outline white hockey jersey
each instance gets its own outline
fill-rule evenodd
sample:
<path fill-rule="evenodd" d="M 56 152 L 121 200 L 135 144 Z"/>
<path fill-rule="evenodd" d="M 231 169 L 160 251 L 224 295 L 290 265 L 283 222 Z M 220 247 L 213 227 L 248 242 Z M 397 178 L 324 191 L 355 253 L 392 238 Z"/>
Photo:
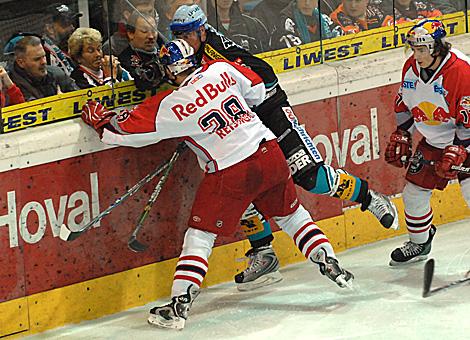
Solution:
<path fill-rule="evenodd" d="M 271 140 L 275 138 L 274 134 L 266 128 L 250 108 L 261 104 L 265 97 L 265 88 L 261 78 L 251 70 L 234 63 L 219 60 L 207 63 L 188 76 L 178 89 L 162 92 L 146 100 L 132 110 L 125 110 L 111 120 L 111 127 L 105 128 L 101 138 L 104 143 L 138 147 L 156 143 L 161 140 L 176 137 L 183 137 L 191 149 L 197 154 L 200 165 L 207 172 L 218 171 L 240 162 L 256 152 L 262 140 Z"/>
<path fill-rule="evenodd" d="M 453 144 L 456 136 L 468 147 L 470 140 L 470 59 L 458 50 L 452 49 L 444 59 L 440 66 L 429 80 L 425 82 L 420 77 L 420 68 L 413 56 L 408 59 L 404 66 L 402 74 L 402 83 L 396 98 L 395 109 L 397 116 L 398 126 L 403 127 L 407 130 L 412 130 L 408 126 L 413 126 L 425 137 L 428 144 L 441 149 Z M 413 118 L 415 124 L 408 124 Z"/>

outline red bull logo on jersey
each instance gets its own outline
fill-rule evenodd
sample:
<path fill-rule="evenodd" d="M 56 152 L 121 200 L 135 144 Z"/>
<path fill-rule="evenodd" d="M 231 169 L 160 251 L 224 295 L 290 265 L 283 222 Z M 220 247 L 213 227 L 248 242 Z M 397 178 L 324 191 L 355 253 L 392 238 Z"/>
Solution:
<path fill-rule="evenodd" d="M 218 97 L 222 93 L 226 92 L 228 88 L 229 88 L 237 83 L 235 79 L 229 76 L 227 72 L 225 72 L 220 75 L 221 81 L 217 83 L 209 83 L 204 85 L 199 89 L 195 92 L 194 100 L 188 103 L 182 104 L 178 104 L 174 105 L 171 109 L 179 121 L 183 121 L 187 117 L 197 112 L 198 108 L 201 108 L 205 106 L 211 101 Z"/>
<path fill-rule="evenodd" d="M 448 122 L 450 118 L 449 113 L 443 108 L 432 103 L 428 102 L 423 102 L 411 109 L 415 122 L 422 122 L 427 125 L 439 125 L 444 122 Z"/>

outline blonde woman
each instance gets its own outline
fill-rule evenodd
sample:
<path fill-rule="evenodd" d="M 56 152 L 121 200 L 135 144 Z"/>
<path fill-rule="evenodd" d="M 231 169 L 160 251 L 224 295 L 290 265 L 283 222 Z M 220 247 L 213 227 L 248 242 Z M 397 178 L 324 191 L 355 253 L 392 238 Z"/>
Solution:
<path fill-rule="evenodd" d="M 123 69 L 115 56 L 103 55 L 102 46 L 102 37 L 100 32 L 91 28 L 77 28 L 70 37 L 68 41 L 69 54 L 77 64 L 77 66 L 72 73 L 71 76 L 80 88 L 88 88 L 132 79 L 127 71 Z"/>

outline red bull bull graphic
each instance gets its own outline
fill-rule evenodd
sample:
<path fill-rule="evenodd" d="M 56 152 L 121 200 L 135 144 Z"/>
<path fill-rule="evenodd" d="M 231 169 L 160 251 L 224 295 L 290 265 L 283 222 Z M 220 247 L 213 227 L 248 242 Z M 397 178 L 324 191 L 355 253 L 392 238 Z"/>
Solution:
<path fill-rule="evenodd" d="M 439 125 L 442 123 L 448 122 L 450 118 L 450 114 L 443 108 L 432 103 L 425 101 L 427 102 L 422 102 L 416 106 L 412 108 L 411 112 L 412 112 L 415 122 L 422 122 L 428 125 Z"/>

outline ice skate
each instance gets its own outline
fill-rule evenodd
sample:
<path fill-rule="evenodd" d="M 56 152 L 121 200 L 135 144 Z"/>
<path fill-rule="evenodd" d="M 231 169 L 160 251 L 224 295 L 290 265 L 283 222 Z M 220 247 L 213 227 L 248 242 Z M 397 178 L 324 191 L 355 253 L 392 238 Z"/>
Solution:
<path fill-rule="evenodd" d="M 340 267 L 337 259 L 327 256 L 325 249 L 322 248 L 310 259 L 315 263 L 319 265 L 321 274 L 326 276 L 340 287 L 343 288 L 352 288 L 352 284 L 354 277 L 352 273 Z"/>
<path fill-rule="evenodd" d="M 372 190 L 368 190 L 371 196 L 371 201 L 367 207 L 362 206 L 361 209 L 363 211 L 367 209 L 376 217 L 385 228 L 390 228 L 396 230 L 399 228 L 398 214 L 395 205 L 391 202 L 389 198 L 383 195 Z"/>
<path fill-rule="evenodd" d="M 390 266 L 397 266 L 406 264 L 413 263 L 427 259 L 428 255 L 431 250 L 431 246 L 433 238 L 436 232 L 436 229 L 434 225 L 432 225 L 429 231 L 429 236 L 427 241 L 423 244 L 419 244 L 409 241 L 405 243 L 402 247 L 397 248 L 391 253 L 391 257 Z"/>
<path fill-rule="evenodd" d="M 182 295 L 173 297 L 171 302 L 165 306 L 155 307 L 150 310 L 150 314 L 148 318 L 148 323 L 161 328 L 178 329 L 183 329 L 188 315 L 189 310 L 194 300 L 199 294 L 199 288 L 193 285 L 192 285 L 187 288 L 187 293 Z"/>
<path fill-rule="evenodd" d="M 246 254 L 249 259 L 249 265 L 244 271 L 236 275 L 234 278 L 237 285 L 237 289 L 241 291 L 246 291 L 269 285 L 278 282 L 282 280 L 282 276 L 279 271 L 279 262 L 274 251 L 271 246 L 267 246 L 263 247 L 250 249 Z"/>

